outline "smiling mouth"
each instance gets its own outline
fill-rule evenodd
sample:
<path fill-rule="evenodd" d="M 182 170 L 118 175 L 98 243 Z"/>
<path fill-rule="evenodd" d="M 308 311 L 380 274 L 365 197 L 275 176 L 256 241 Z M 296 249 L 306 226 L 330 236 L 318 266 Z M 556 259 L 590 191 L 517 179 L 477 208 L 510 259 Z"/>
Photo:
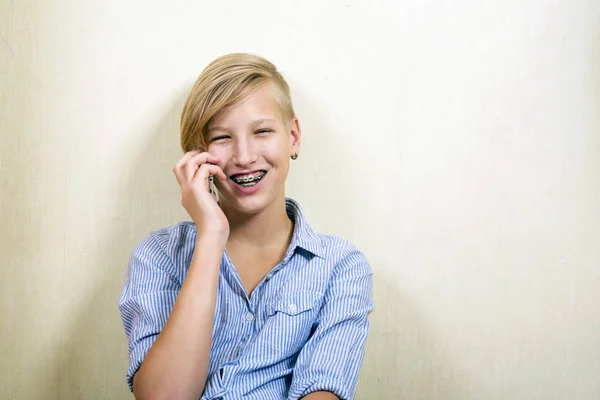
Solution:
<path fill-rule="evenodd" d="M 266 175 L 266 171 L 260 171 L 255 173 L 249 174 L 240 174 L 231 176 L 230 179 L 239 185 L 245 187 L 250 187 L 254 186 Z"/>

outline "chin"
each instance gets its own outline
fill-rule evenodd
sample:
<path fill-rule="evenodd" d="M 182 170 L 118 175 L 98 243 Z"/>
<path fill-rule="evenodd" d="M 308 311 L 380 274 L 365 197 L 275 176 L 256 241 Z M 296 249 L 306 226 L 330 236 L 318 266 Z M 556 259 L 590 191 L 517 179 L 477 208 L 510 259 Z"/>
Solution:
<path fill-rule="evenodd" d="M 263 211 L 269 207 L 275 200 L 276 196 L 257 193 L 249 196 L 234 196 L 232 200 L 231 198 L 227 199 L 226 204 L 230 207 L 241 213 L 246 214 L 257 214 Z"/>

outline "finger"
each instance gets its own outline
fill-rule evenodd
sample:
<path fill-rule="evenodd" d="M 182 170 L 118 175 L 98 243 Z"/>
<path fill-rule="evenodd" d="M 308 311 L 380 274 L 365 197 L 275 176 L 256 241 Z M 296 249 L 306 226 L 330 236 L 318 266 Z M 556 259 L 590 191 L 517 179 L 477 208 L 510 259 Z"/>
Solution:
<path fill-rule="evenodd" d="M 200 166 L 206 163 L 217 164 L 219 161 L 219 159 L 206 152 L 204 152 L 191 157 L 186 162 L 182 167 L 183 175 L 186 181 L 192 181 L 196 172 Z"/>
<path fill-rule="evenodd" d="M 183 155 L 173 167 L 173 171 L 179 184 L 182 185 L 186 181 L 185 176 L 181 168 L 187 163 L 189 159 L 201 153 L 201 150 L 194 150 L 188 152 Z"/>
<path fill-rule="evenodd" d="M 223 181 L 227 179 L 227 178 L 226 174 L 225 174 L 220 166 L 216 165 L 214 166 L 218 167 L 217 173 L 212 176 L 214 176 L 218 178 L 219 180 Z"/>
<path fill-rule="evenodd" d="M 202 151 L 198 149 L 197 150 L 193 150 L 186 153 L 179 159 L 175 166 L 175 167 L 179 169 L 191 158 L 201 153 L 202 153 Z"/>
<path fill-rule="evenodd" d="M 188 161 L 188 163 L 197 163 L 199 164 L 208 162 L 213 164 L 217 164 L 220 160 L 218 158 L 207 152 L 206 152 L 201 153 L 196 155 L 193 155 Z"/>
<path fill-rule="evenodd" d="M 220 167 L 216 165 L 206 163 L 201 165 L 198 169 L 193 178 L 194 185 L 197 181 L 201 181 L 203 184 L 208 185 L 208 180 L 209 176 L 216 176 L 222 180 L 227 178 Z"/>

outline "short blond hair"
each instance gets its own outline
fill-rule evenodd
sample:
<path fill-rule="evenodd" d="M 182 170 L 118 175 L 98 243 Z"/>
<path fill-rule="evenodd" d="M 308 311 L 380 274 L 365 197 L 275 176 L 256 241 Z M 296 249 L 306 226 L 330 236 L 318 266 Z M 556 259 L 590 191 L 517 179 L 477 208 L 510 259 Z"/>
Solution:
<path fill-rule="evenodd" d="M 180 145 L 184 152 L 198 149 L 207 150 L 206 137 L 207 127 L 213 118 L 222 111 L 245 97 L 252 92 L 270 83 L 274 86 L 275 99 L 279 105 L 286 124 L 294 118 L 295 114 L 292 103 L 289 86 L 274 64 L 262 57 L 255 55 L 243 53 L 232 53 L 218 58 L 211 62 L 202 72 L 196 81 L 183 108 L 180 124 Z"/>

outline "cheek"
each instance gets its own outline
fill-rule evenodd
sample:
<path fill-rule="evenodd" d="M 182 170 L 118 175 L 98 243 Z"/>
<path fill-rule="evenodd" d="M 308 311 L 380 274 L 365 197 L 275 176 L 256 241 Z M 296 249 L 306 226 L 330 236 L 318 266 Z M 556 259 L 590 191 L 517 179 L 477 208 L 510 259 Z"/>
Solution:
<path fill-rule="evenodd" d="M 282 167 L 281 163 L 286 164 L 290 154 L 289 144 L 286 140 L 279 140 L 275 141 L 266 149 L 268 156 L 271 160 L 275 161 Z"/>
<path fill-rule="evenodd" d="M 222 168 L 223 168 L 225 164 L 226 164 L 230 157 L 230 151 L 224 146 L 209 146 L 207 152 L 213 156 L 219 159 L 220 161 L 218 165 Z"/>
<path fill-rule="evenodd" d="M 273 154 L 274 158 L 272 163 L 276 165 L 277 174 L 279 178 L 277 179 L 285 180 L 287 176 L 289 170 L 290 162 L 287 151 L 279 152 Z"/>
<path fill-rule="evenodd" d="M 278 149 L 271 152 L 266 155 L 267 160 L 279 170 L 287 170 L 289 162 L 288 161 L 288 154 L 287 150 Z"/>

